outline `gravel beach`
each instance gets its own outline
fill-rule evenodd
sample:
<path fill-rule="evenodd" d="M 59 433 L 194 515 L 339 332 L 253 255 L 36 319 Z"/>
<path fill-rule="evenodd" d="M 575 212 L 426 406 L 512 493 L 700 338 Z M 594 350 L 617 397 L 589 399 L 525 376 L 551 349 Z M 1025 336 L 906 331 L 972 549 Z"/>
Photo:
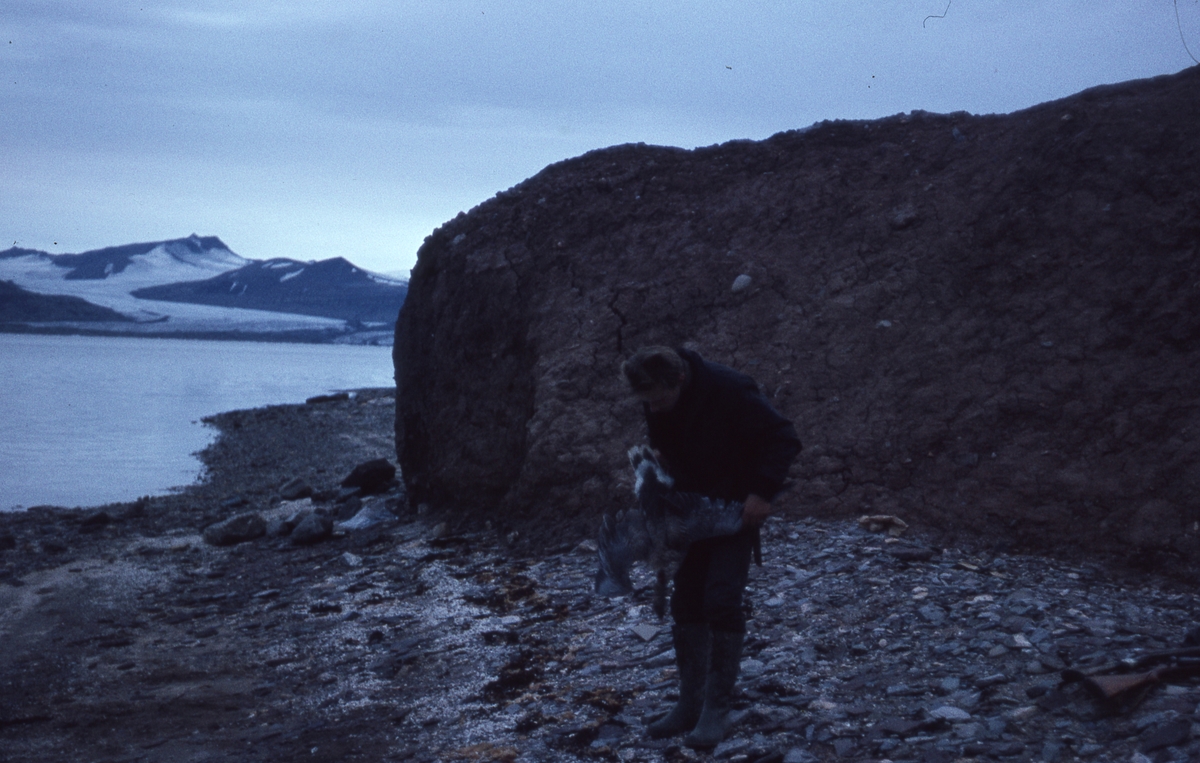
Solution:
<path fill-rule="evenodd" d="M 748 593 L 751 616 L 734 732 L 722 746 L 703 754 L 679 746 L 680 740 L 646 741 L 643 723 L 670 704 L 675 685 L 668 626 L 651 613 L 652 581 L 641 572 L 631 599 L 602 599 L 593 594 L 594 544 L 565 536 L 535 549 L 505 527 L 466 527 L 406 502 L 398 486 L 370 495 L 350 495 L 338 485 L 359 463 L 393 457 L 393 391 L 363 390 L 350 396 L 218 415 L 219 439 L 202 454 L 206 478 L 178 494 L 89 509 L 38 508 L 0 515 L 0 754 L 6 761 L 649 761 L 720 760 L 776 763 L 839 760 L 1183 761 L 1200 756 L 1200 686 L 1190 677 L 1186 637 L 1195 626 L 1195 591 L 1177 582 L 1068 560 L 929 546 L 914 529 L 895 537 L 851 523 L 776 516 L 764 534 L 764 567 L 754 569 Z M 1091 672 L 1138 674 L 1163 666 L 1140 690 L 1103 703 L 1086 688 Z M 241 543 L 212 531 L 248 514 L 262 519 Z M 322 517 L 315 535 L 301 537 L 304 517 Z"/>

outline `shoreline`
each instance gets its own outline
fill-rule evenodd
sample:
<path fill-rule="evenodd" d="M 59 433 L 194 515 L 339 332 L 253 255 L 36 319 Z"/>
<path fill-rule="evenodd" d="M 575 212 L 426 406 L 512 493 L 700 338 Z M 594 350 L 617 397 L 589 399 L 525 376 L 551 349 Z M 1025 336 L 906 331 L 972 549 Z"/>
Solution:
<path fill-rule="evenodd" d="M 202 526 L 230 512 L 233 502 L 242 510 L 267 510 L 281 499 L 277 488 L 297 477 L 310 483 L 315 490 L 327 493 L 336 490 L 337 484 L 356 464 L 376 458 L 395 459 L 392 431 L 395 389 L 390 387 L 348 389 L 344 395 L 318 395 L 303 403 L 271 405 L 220 412 L 200 419 L 217 431 L 208 446 L 194 454 L 200 462 L 197 480 L 156 495 L 134 496 L 119 501 L 82 505 L 39 504 L 0 512 L 0 519 L 34 513 L 70 519 L 100 514 L 156 532 L 171 523 Z M 0 581 L 4 580 L 4 568 L 0 565 Z"/>
<path fill-rule="evenodd" d="M 278 503 L 282 481 L 301 477 L 318 493 L 317 505 L 354 464 L 382 454 L 391 461 L 394 391 L 384 388 L 320 402 L 227 412 L 212 417 L 221 435 L 202 455 L 211 477 L 181 494 L 86 509 L 34 509 L 0 516 L 0 744 L 13 763 L 84 760 L 377 761 L 721 761 L 873 759 L 917 760 L 993 757 L 1017 760 L 1131 759 L 1135 751 L 1169 749 L 1195 757 L 1200 748 L 1189 729 L 1200 716 L 1200 688 L 1195 679 L 1168 680 L 1133 709 L 1108 716 L 1078 684 L 1060 684 L 1060 671 L 1178 646 L 1200 601 L 1190 589 L 1149 578 L 1117 577 L 1102 567 L 1039 557 L 929 548 L 919 536 L 890 539 L 845 522 L 773 517 L 764 533 L 764 568 L 754 568 L 747 600 L 751 615 L 732 735 L 714 756 L 681 749 L 677 740 L 645 740 L 644 721 L 670 704 L 675 685 L 669 625 L 651 614 L 652 576 L 639 569 L 632 598 L 606 599 L 594 595 L 595 545 L 560 536 L 553 547 L 520 554 L 501 529 L 457 532 L 438 516 L 407 507 L 396 490 L 374 499 L 393 515 L 380 526 L 344 530 L 309 546 L 272 534 L 226 547 L 204 541 L 202 527 L 246 511 L 285 513 L 314 506 L 312 497 Z"/>
<path fill-rule="evenodd" d="M 359 344 L 373 346 L 391 346 L 392 330 L 370 331 L 296 330 L 259 332 L 231 330 L 227 331 L 174 331 L 156 330 L 136 331 L 74 326 L 38 326 L 14 323 L 0 323 L 0 333 L 19 334 L 180 339 L 316 344 Z M 135 324 L 140 325 L 160 325 L 161 320 L 149 324 Z"/>

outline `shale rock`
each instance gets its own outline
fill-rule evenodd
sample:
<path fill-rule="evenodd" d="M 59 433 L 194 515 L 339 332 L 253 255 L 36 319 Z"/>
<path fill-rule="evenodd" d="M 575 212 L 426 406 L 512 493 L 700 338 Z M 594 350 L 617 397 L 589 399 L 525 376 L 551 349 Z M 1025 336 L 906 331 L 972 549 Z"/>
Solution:
<path fill-rule="evenodd" d="M 317 543 L 330 537 L 332 533 L 334 525 L 333 519 L 323 512 L 317 511 L 312 511 L 304 514 L 299 518 L 290 534 L 290 540 L 293 545 L 309 545 Z"/>
<path fill-rule="evenodd" d="M 1119 554 L 1138 564 L 1192 564 L 1198 549 L 1196 494 L 1200 491 L 1200 208 L 1200 66 L 1175 75 L 1103 87 L 1008 115 L 909 113 L 869 122 L 824 122 L 757 142 L 741 141 L 693 150 L 626 144 L 558 163 L 439 227 L 421 248 L 396 329 L 397 451 L 412 502 L 519 525 L 530 543 L 594 528 L 597 514 L 627 505 L 626 449 L 644 438 L 640 412 L 617 376 L 618 363 L 641 344 L 687 344 L 756 378 L 773 404 L 795 422 L 806 447 L 792 470 L 798 486 L 779 500 L 779 510 L 833 518 L 894 514 L 943 545 L 962 535 L 1013 549 Z"/>
<path fill-rule="evenodd" d="M 297 477 L 288 481 L 280 487 L 279 494 L 281 498 L 288 501 L 300 499 L 309 496 L 313 495 L 313 488 L 301 478 Z"/>
<path fill-rule="evenodd" d="M 211 525 L 204 529 L 203 538 L 207 543 L 217 546 L 231 545 L 255 539 L 264 535 L 267 530 L 267 523 L 260 514 L 250 512 L 238 515 L 224 521 Z"/>
<path fill-rule="evenodd" d="M 349 475 L 340 483 L 342 488 L 358 488 L 363 495 L 375 494 L 387 491 L 392 485 L 396 475 L 396 467 L 385 459 L 376 459 L 357 465 Z"/>
<path fill-rule="evenodd" d="M 349 531 L 354 531 L 392 524 L 396 521 L 396 517 L 387 507 L 385 501 L 376 499 L 371 501 L 365 505 L 351 519 L 335 524 L 338 529 Z"/>

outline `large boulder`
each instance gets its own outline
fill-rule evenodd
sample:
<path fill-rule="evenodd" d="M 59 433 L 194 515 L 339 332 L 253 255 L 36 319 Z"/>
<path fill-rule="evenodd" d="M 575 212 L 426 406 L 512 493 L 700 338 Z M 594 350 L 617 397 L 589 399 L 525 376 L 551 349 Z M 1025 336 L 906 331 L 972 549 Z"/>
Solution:
<path fill-rule="evenodd" d="M 412 501 L 452 512 L 482 512 L 504 524 L 542 531 L 591 532 L 599 513 L 629 504 L 626 451 L 645 436 L 641 416 L 618 376 L 619 361 L 641 344 L 685 344 L 755 377 L 776 406 L 795 422 L 806 447 L 792 470 L 799 485 L 780 500 L 780 508 L 827 517 L 893 513 L 922 529 L 1033 548 L 1194 554 L 1200 463 L 1200 67 L 1175 75 L 1105 87 L 1008 115 L 909 113 L 871 122 L 825 122 L 758 142 L 735 142 L 694 151 L 627 144 L 556 164 L 440 227 L 423 244 L 396 327 L 397 453 Z"/>
<path fill-rule="evenodd" d="M 385 492 L 394 484 L 396 469 L 387 459 L 374 459 L 357 465 L 352 471 L 340 484 L 342 488 L 359 488 L 363 495 Z"/>
<path fill-rule="evenodd" d="M 207 543 L 218 546 L 232 545 L 255 539 L 264 535 L 267 529 L 267 523 L 261 515 L 251 512 L 237 515 L 220 522 L 207 526 L 203 531 L 203 538 Z"/>

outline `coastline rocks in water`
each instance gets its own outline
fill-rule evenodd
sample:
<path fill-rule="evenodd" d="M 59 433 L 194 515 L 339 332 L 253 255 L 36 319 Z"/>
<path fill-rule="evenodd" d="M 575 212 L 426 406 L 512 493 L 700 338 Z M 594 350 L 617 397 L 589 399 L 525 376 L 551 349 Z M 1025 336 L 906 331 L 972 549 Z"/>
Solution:
<path fill-rule="evenodd" d="M 396 467 L 385 459 L 375 459 L 370 461 L 358 464 L 346 478 L 340 483 L 342 488 L 358 488 L 363 495 L 367 495 L 385 492 L 391 488 L 396 475 Z"/>
<path fill-rule="evenodd" d="M 263 517 L 257 513 L 250 512 L 238 515 L 207 527 L 203 531 L 203 538 L 207 543 L 217 546 L 227 546 L 255 539 L 266 534 L 267 524 Z"/>
<path fill-rule="evenodd" d="M 692 343 L 706 357 L 752 375 L 773 405 L 795 423 L 805 445 L 791 472 L 797 488 L 779 497 L 777 512 L 846 519 L 863 515 L 900 515 L 940 546 L 961 537 L 1056 553 L 1116 554 L 1143 565 L 1193 566 L 1200 556 L 1194 509 L 1200 476 L 1200 297 L 1194 188 L 1200 187 L 1200 66 L 1173 75 L 1107 86 L 1007 115 L 906 113 L 878 120 L 825 122 L 770 137 L 689 150 L 642 145 L 615 146 L 558 163 L 439 227 L 420 248 L 395 333 L 397 453 L 412 504 L 516 526 L 530 542 L 593 534 L 598 514 L 628 507 L 630 478 L 623 451 L 644 438 L 644 417 L 616 370 L 639 345 Z"/>

